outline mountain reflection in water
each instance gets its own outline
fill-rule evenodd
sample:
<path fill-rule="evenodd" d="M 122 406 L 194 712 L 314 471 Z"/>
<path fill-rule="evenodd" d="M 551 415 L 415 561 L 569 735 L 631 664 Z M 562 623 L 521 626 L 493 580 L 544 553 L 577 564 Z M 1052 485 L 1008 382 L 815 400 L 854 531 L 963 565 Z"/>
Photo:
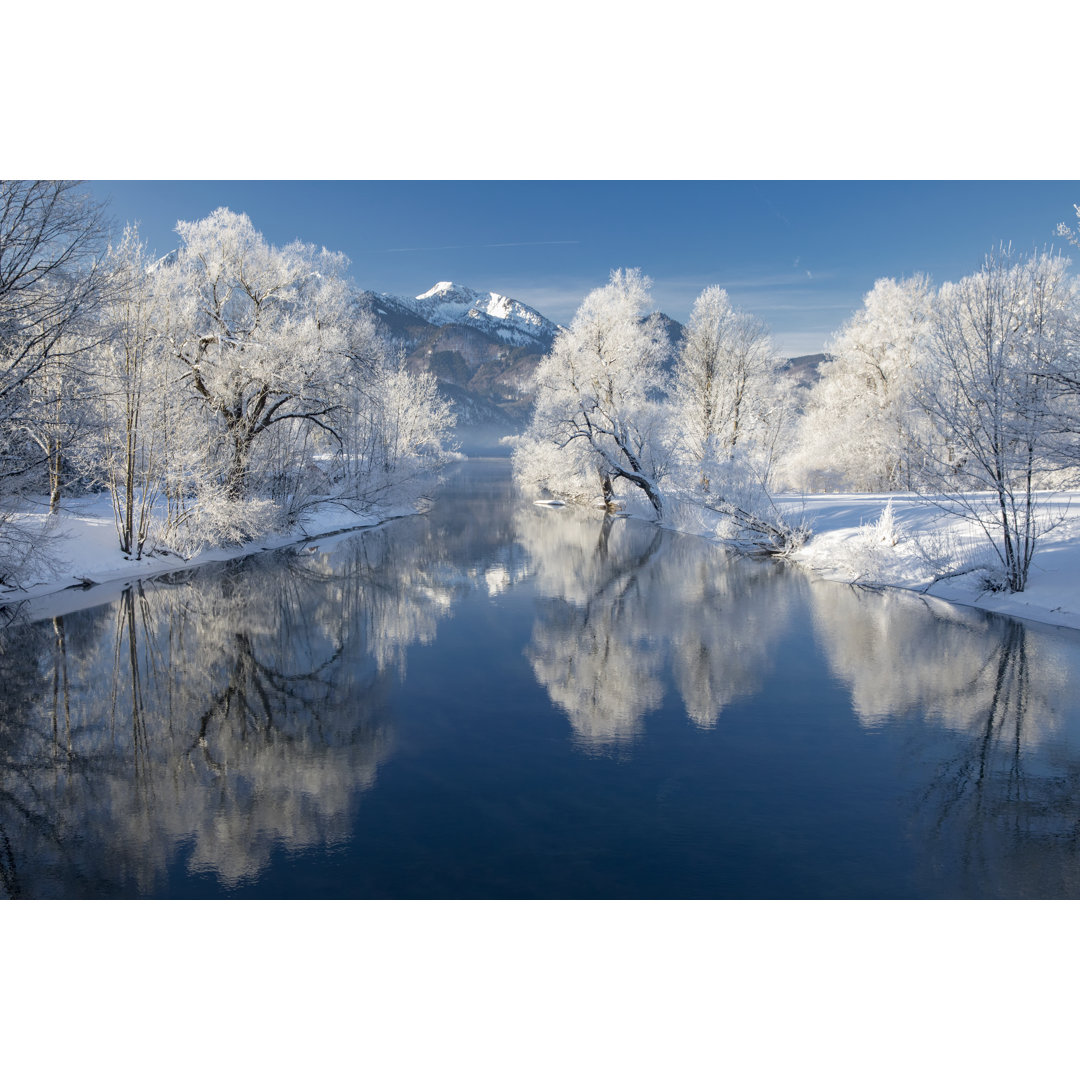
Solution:
<path fill-rule="evenodd" d="M 117 602 L 12 627 L 0 642 L 0 891 L 11 897 L 241 896 L 679 897 L 1078 896 L 1080 637 L 899 594 L 878 594 L 812 580 L 795 567 L 742 557 L 702 540 L 579 509 L 540 507 L 513 496 L 506 462 L 473 461 L 453 469 L 429 513 L 318 542 L 316 551 L 286 550 L 134 584 Z"/>

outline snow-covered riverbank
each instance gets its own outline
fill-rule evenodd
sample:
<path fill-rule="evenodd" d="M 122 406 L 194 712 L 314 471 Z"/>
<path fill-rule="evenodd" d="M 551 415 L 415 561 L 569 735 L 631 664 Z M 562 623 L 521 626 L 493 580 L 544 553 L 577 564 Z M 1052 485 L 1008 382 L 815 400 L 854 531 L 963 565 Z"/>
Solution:
<path fill-rule="evenodd" d="M 157 553 L 134 561 L 120 552 L 109 493 L 67 500 L 49 526 L 49 542 L 41 549 L 38 570 L 26 578 L 19 589 L 0 589 L 0 607 L 21 604 L 28 618 L 45 618 L 91 604 L 105 603 L 120 593 L 130 582 L 212 562 L 225 561 L 339 532 L 373 526 L 391 518 L 414 512 L 408 505 L 361 516 L 338 506 L 326 506 L 311 514 L 302 525 L 286 533 L 269 534 L 241 546 L 209 547 L 191 558 Z M 40 528 L 48 518 L 44 507 L 27 509 L 16 516 L 17 521 L 29 528 Z"/>
<path fill-rule="evenodd" d="M 791 559 L 826 579 L 865 586 L 904 588 L 990 611 L 1080 629 L 1080 492 L 1062 492 L 1046 498 L 1046 510 L 1061 521 L 1039 542 L 1026 590 L 1020 594 L 988 591 L 979 573 L 933 580 L 945 564 L 988 553 L 986 541 L 968 523 L 946 515 L 911 493 L 783 496 L 776 502 L 792 518 L 806 517 L 814 530 L 810 541 Z M 324 507 L 291 533 L 266 536 L 241 547 L 210 548 L 187 560 L 175 555 L 149 555 L 138 561 L 127 559 L 119 549 L 108 494 L 65 502 L 56 519 L 43 570 L 17 590 L 0 590 L 0 606 L 27 601 L 27 613 L 35 619 L 106 601 L 132 581 L 211 562 L 228 560 L 340 531 L 370 526 L 413 510 L 407 507 L 361 516 L 339 508 Z M 28 525 L 45 521 L 44 508 L 21 515 Z M 881 529 L 882 514 L 891 506 L 892 530 Z"/>
<path fill-rule="evenodd" d="M 813 527 L 813 537 L 792 559 L 827 579 L 869 586 L 896 587 L 920 591 L 956 603 L 1060 626 L 1080 628 L 1080 491 L 1048 494 L 1044 504 L 1047 514 L 1059 523 L 1038 542 L 1026 589 L 1018 595 L 986 590 L 984 576 L 977 572 L 934 580 L 947 566 L 962 564 L 965 560 L 992 559 L 986 538 L 972 524 L 945 514 L 911 493 L 860 495 L 847 493 L 783 497 L 776 501 L 793 519 L 804 515 Z M 893 529 L 876 527 L 891 504 Z"/>

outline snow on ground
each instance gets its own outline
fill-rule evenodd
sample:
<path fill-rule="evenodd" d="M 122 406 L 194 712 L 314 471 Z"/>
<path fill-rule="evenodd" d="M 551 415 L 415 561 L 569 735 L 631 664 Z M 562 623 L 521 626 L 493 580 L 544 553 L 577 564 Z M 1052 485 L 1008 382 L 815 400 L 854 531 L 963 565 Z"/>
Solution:
<path fill-rule="evenodd" d="M 1055 625 L 1080 628 L 1080 491 L 1047 493 L 1043 504 L 1048 514 L 1061 521 L 1038 541 L 1026 589 L 1018 595 L 987 590 L 984 576 L 975 572 L 934 582 L 935 576 L 949 566 L 980 559 L 991 566 L 993 557 L 984 534 L 970 523 L 949 515 L 912 493 L 863 495 L 847 493 L 780 497 L 776 503 L 792 518 L 804 516 L 812 525 L 813 537 L 792 559 L 829 580 L 919 590 L 948 601 Z M 875 526 L 890 503 L 895 526 L 889 535 Z"/>
<path fill-rule="evenodd" d="M 923 590 L 938 598 L 1007 615 L 1080 629 L 1080 491 L 1055 493 L 1046 497 L 1046 509 L 1062 521 L 1039 541 L 1026 590 L 1020 594 L 987 591 L 983 577 L 977 573 L 935 581 L 934 558 L 938 569 L 967 560 L 991 561 L 986 541 L 968 522 L 949 516 L 912 493 L 781 496 L 776 503 L 791 519 L 805 517 L 814 529 L 810 542 L 791 557 L 799 564 L 827 579 L 863 585 Z M 231 559 L 333 533 L 374 525 L 391 517 L 413 512 L 409 507 L 361 517 L 341 508 L 324 507 L 291 533 L 264 537 L 241 547 L 207 549 L 194 558 L 158 555 L 133 562 L 119 551 L 109 495 L 102 495 L 66 501 L 57 516 L 49 558 L 50 568 L 19 590 L 0 590 L 0 606 L 31 599 L 31 618 L 41 618 L 110 600 L 131 581 L 205 563 Z M 887 535 L 878 525 L 890 504 L 895 525 Z M 45 521 L 44 509 L 27 511 L 22 517 Z M 95 585 L 79 595 L 71 590 L 88 582 Z"/>
<path fill-rule="evenodd" d="M 145 555 L 139 560 L 128 559 L 120 550 L 109 493 L 92 496 L 65 500 L 50 527 L 51 540 L 43 554 L 43 568 L 17 589 L 0 588 L 0 607 L 27 601 L 26 610 L 31 619 L 43 618 L 110 601 L 132 581 L 207 563 L 228 560 L 348 530 L 372 526 L 390 518 L 414 512 L 411 506 L 360 516 L 339 506 L 321 507 L 291 532 L 264 536 L 245 545 L 205 549 L 192 558 L 163 554 Z M 28 526 L 39 526 L 47 520 L 45 508 L 25 510 L 15 518 Z"/>

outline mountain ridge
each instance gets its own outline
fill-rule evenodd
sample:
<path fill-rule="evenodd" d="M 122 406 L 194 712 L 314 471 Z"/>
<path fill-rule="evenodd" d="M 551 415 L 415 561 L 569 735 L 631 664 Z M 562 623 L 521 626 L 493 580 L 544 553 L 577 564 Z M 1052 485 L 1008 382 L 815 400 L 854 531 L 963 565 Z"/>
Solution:
<path fill-rule="evenodd" d="M 537 346 L 547 352 L 561 326 L 523 302 L 495 292 L 483 292 L 448 281 L 441 281 L 428 291 L 413 298 L 382 296 L 409 310 L 434 326 L 459 325 L 470 326 L 509 345 L 517 347 Z"/>

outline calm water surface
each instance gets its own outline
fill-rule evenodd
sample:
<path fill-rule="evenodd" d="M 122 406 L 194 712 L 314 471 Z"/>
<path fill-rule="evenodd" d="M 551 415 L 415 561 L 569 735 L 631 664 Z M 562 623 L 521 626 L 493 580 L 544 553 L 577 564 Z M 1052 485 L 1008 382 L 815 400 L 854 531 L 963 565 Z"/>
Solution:
<path fill-rule="evenodd" d="M 720 547 L 637 522 L 533 505 L 512 495 L 507 462 L 474 460 L 454 469 L 429 514 L 319 543 L 134 585 L 114 602 L 16 628 L 0 641 L 0 892 L 8 897 L 755 898 L 1080 897 L 1080 635 L 896 595 L 882 595 L 812 580 L 795 567 L 733 556 Z"/>

